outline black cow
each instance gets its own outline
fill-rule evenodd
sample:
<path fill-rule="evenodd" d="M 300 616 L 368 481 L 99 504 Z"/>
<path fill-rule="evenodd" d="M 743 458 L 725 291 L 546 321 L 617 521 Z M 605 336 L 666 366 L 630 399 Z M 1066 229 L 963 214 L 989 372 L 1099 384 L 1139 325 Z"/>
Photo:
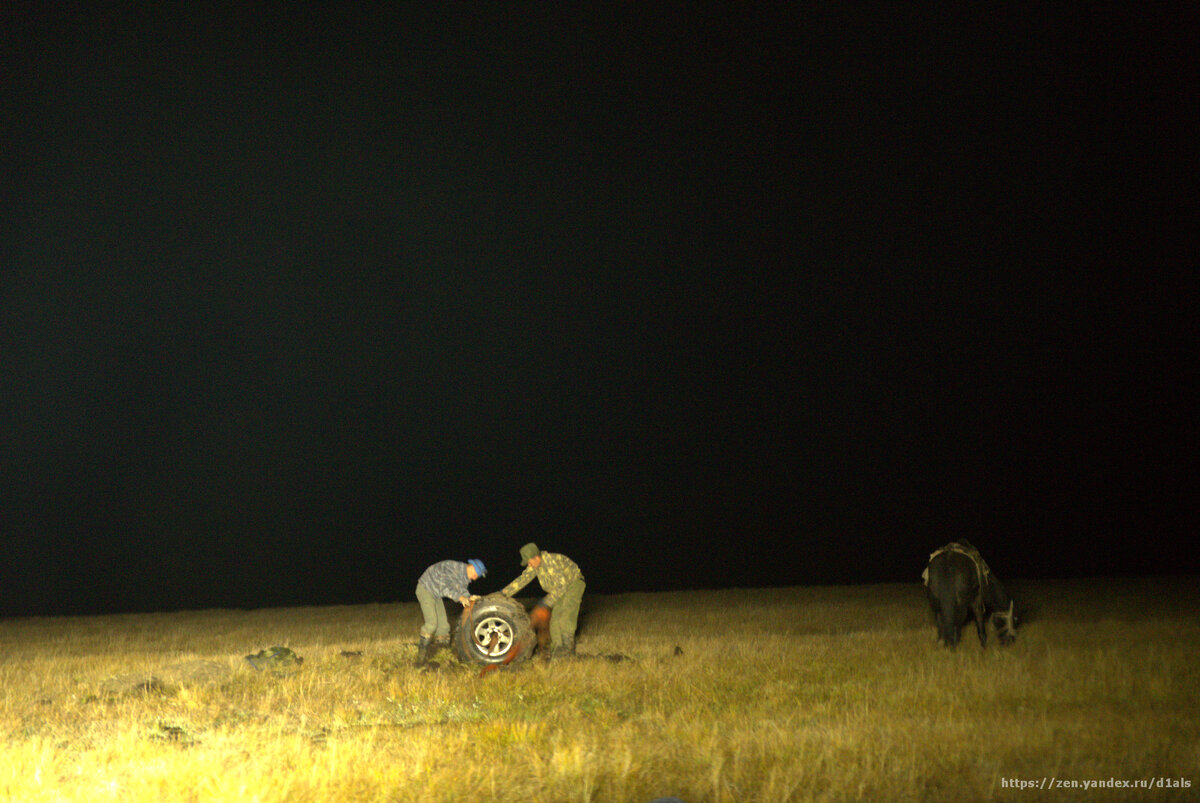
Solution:
<path fill-rule="evenodd" d="M 958 643 L 961 629 L 969 617 L 974 618 L 981 646 L 987 647 L 986 622 L 990 615 L 1001 645 L 1011 644 L 1015 637 L 1016 620 L 1013 601 L 979 554 L 978 550 L 964 539 L 946 545 L 931 555 L 924 577 L 929 601 L 937 623 L 938 641 L 951 648 Z"/>

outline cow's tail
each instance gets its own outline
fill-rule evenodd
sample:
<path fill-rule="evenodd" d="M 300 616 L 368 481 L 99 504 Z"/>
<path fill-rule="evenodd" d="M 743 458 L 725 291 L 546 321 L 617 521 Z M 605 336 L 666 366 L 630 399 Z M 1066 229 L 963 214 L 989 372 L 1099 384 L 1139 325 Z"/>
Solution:
<path fill-rule="evenodd" d="M 957 586 L 953 578 L 948 578 L 940 592 L 940 602 L 942 610 L 942 615 L 939 621 L 939 640 L 947 646 L 954 647 L 960 638 L 959 613 L 963 605 Z"/>
<path fill-rule="evenodd" d="M 937 556 L 930 563 L 928 569 L 928 590 L 935 616 L 939 642 L 947 646 L 954 646 L 958 640 L 957 614 L 959 609 L 958 591 L 950 562 L 942 556 Z"/>

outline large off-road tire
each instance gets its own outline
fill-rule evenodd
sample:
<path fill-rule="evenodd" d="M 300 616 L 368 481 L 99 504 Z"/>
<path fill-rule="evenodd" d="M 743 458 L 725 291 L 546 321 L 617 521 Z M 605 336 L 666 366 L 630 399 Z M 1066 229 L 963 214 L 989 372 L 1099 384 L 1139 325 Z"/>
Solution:
<path fill-rule="evenodd" d="M 536 640 L 527 612 L 522 604 L 499 593 L 494 593 L 477 601 L 469 612 L 465 613 L 452 638 L 453 651 L 461 661 L 481 665 L 507 664 L 516 661 L 527 661 L 534 651 Z"/>

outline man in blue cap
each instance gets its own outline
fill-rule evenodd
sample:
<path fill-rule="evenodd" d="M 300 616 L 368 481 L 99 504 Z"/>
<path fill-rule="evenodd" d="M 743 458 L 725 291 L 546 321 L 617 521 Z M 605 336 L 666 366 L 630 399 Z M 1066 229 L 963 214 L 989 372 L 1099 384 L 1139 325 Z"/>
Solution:
<path fill-rule="evenodd" d="M 486 568 L 481 560 L 471 559 L 465 563 L 448 559 L 429 566 L 420 577 L 416 589 L 416 594 L 424 618 L 418 645 L 417 665 L 427 664 L 440 648 L 449 644 L 450 625 L 442 598 L 454 600 L 465 606 L 480 597 L 469 594 L 468 583 L 486 575 Z"/>

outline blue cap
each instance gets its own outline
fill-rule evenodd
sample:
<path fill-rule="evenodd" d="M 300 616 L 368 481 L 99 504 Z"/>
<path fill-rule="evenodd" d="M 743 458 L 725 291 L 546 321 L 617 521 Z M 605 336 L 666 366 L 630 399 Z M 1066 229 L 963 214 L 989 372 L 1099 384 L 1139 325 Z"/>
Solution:
<path fill-rule="evenodd" d="M 469 559 L 468 564 L 474 567 L 479 577 L 486 577 L 486 568 L 483 562 L 477 559 Z"/>

